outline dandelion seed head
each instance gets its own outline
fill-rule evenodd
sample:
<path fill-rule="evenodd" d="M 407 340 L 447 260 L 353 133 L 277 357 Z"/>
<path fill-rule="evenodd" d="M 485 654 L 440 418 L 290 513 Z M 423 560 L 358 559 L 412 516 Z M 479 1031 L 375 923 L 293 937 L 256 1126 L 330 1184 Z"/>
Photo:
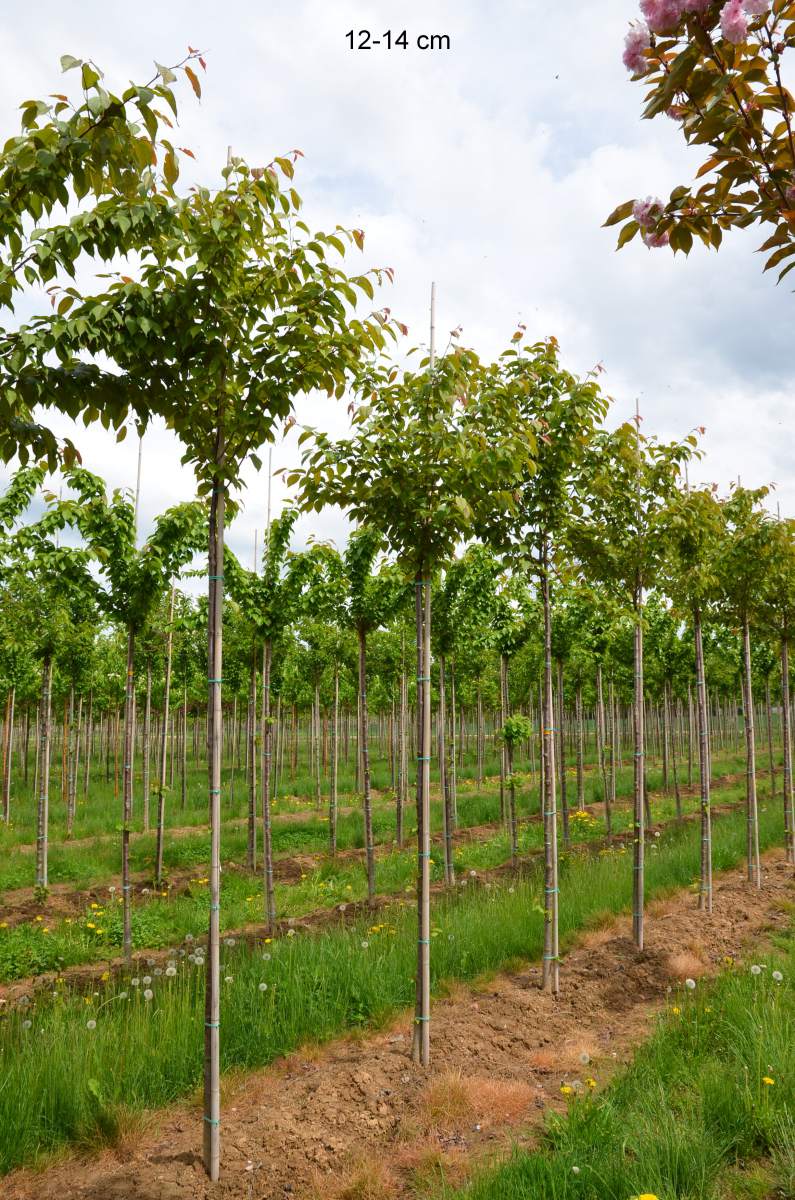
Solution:
<path fill-rule="evenodd" d="M 696 981 L 691 978 L 685 978 L 685 987 L 690 990 L 695 990 L 696 986 Z"/>
<path fill-rule="evenodd" d="M 258 990 L 261 992 L 265 992 L 269 985 L 265 982 L 260 982 L 258 985 Z"/>
<path fill-rule="evenodd" d="M 32 1026 L 32 1022 L 29 1018 L 22 1021 L 22 1028 L 25 1030 L 29 1030 Z"/>
<path fill-rule="evenodd" d="M 148 1002 L 152 1000 L 154 994 L 152 990 L 147 988 L 143 993 L 144 1000 Z"/>
<path fill-rule="evenodd" d="M 783 976 L 782 972 L 778 970 L 774 970 L 772 973 L 772 978 L 775 982 L 780 983 L 783 981 Z"/>
<path fill-rule="evenodd" d="M 177 972 L 176 967 L 170 966 L 166 968 L 165 973 L 166 977 L 171 978 L 175 977 Z"/>
<path fill-rule="evenodd" d="M 152 983 L 150 982 L 152 981 L 150 976 L 146 975 L 147 976 L 144 976 L 142 981 L 145 987 Z"/>
<path fill-rule="evenodd" d="M 91 1019 L 86 1022 L 86 1029 L 91 1030 L 97 1029 L 96 1028 L 97 1023 L 95 1019 Z"/>
<path fill-rule="evenodd" d="M 762 970 L 761 966 L 757 964 L 753 964 L 750 969 L 752 975 L 756 976 L 760 975 Z"/>

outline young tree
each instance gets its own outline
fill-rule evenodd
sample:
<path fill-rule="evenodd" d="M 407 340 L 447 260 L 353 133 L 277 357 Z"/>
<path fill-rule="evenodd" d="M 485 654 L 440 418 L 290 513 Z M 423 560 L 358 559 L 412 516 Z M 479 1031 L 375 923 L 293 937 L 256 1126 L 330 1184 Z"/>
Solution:
<path fill-rule="evenodd" d="M 474 353 L 457 349 L 422 364 L 419 371 L 374 373 L 363 389 L 364 401 L 353 413 L 354 435 L 334 443 L 327 435 L 317 432 L 305 453 L 303 469 L 292 472 L 287 481 L 300 484 L 300 502 L 318 511 L 325 503 L 342 505 L 353 519 L 379 531 L 408 577 L 414 576 L 416 596 L 418 715 L 417 826 L 418 832 L 418 968 L 413 1057 L 425 1067 L 430 1057 L 430 892 L 431 581 L 434 571 L 453 557 L 456 546 L 495 510 L 504 511 L 514 505 L 512 485 L 534 448 L 532 432 L 503 397 L 483 388 L 483 369 Z"/>
<path fill-rule="evenodd" d="M 545 942 L 543 964 L 543 987 L 555 993 L 559 992 L 558 869 L 553 699 L 551 579 L 556 551 L 571 520 L 576 496 L 571 487 L 580 472 L 597 423 L 605 414 L 607 405 L 593 377 L 581 381 L 560 366 L 556 339 L 522 347 L 523 330 L 514 335 L 512 348 L 503 354 L 492 382 L 497 393 L 507 397 L 526 421 L 540 430 L 536 455 L 527 458 L 517 494 L 516 515 L 512 523 L 502 522 L 489 534 L 513 562 L 538 579 L 544 620 L 543 716 L 542 721 L 544 796 L 543 805 L 545 846 Z"/>
<path fill-rule="evenodd" d="M 680 443 L 662 444 L 641 434 L 638 422 L 624 424 L 612 432 L 604 432 L 596 436 L 585 460 L 583 502 L 587 507 L 569 533 L 570 542 L 587 575 L 602 583 L 632 614 L 634 626 L 634 686 L 633 709 L 634 758 L 633 871 L 633 935 L 637 946 L 642 949 L 644 932 L 645 758 L 643 650 L 643 611 L 645 590 L 655 581 L 664 557 L 668 507 L 676 491 L 680 467 L 692 454 L 697 440 L 691 435 Z"/>
<path fill-rule="evenodd" d="M 695 238 L 717 250 L 726 231 L 758 224 L 770 226 L 774 230 L 761 249 L 769 254 L 764 269 L 781 266 L 780 280 L 795 264 L 795 102 L 788 88 L 786 54 L 795 44 L 795 4 L 784 0 L 640 0 L 644 20 L 632 23 L 625 42 L 624 63 L 635 79 L 648 85 L 643 116 L 649 119 L 664 114 L 678 123 L 687 144 L 704 148 L 705 155 L 695 178 L 710 177 L 698 187 L 676 186 L 667 202 L 650 197 L 620 204 L 605 224 L 624 222 L 619 238 L 619 248 L 640 233 L 647 246 L 667 246 L 688 253 Z"/>
<path fill-rule="evenodd" d="M 81 534 L 98 562 L 105 583 L 97 592 L 98 601 L 107 616 L 120 622 L 126 633 L 127 646 L 123 749 L 122 854 L 123 952 L 128 964 L 132 955 L 132 916 L 129 853 L 133 794 L 132 758 L 134 742 L 135 684 L 135 654 L 136 640 L 167 593 L 172 580 L 203 546 L 206 538 L 206 507 L 197 501 L 172 507 L 156 519 L 154 530 L 140 550 L 136 546 L 135 511 L 130 498 L 118 490 L 108 498 L 104 482 L 84 468 L 72 468 L 65 477 L 78 498 L 56 501 L 57 509 Z"/>

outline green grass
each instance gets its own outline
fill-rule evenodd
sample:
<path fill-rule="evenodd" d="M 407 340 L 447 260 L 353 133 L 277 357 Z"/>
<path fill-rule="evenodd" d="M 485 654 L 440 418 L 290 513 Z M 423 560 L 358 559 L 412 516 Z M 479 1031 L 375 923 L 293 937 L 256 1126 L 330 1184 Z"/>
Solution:
<path fill-rule="evenodd" d="M 191 1093 L 201 1078 L 203 1026 L 203 973 L 181 956 L 173 979 L 153 978 L 151 1001 L 128 981 L 113 982 L 97 996 L 82 997 L 68 991 L 7 1015 L 0 1030 L 0 1170 L 4 1171 L 69 1142 L 95 1145 L 114 1136 L 124 1110 L 158 1107 Z M 373 931 L 366 922 L 347 927 L 331 927 L 321 936 L 300 934 L 278 940 L 264 950 L 224 945 L 222 1015 L 222 1062 L 224 1069 L 260 1067 L 308 1040 L 325 1040 L 355 1026 L 377 1026 L 413 1001 L 416 934 L 414 913 L 397 905 L 379 916 L 379 930 Z M 434 904 L 432 953 L 435 994 L 449 981 L 471 979 L 513 960 L 538 957 L 543 943 L 540 871 L 532 869 L 525 880 L 487 889 L 469 887 Z M 631 871 L 628 855 L 618 852 L 597 856 L 572 855 L 563 863 L 561 877 L 561 932 L 564 945 L 597 914 L 626 911 L 631 901 Z M 647 865 L 648 897 L 692 885 L 699 866 L 698 828 L 683 825 L 665 834 Z M 715 822 L 714 870 L 731 867 L 742 859 L 745 843 L 744 815 L 737 812 Z M 780 813 L 770 804 L 760 814 L 760 842 L 763 848 L 780 843 L 783 833 Z"/>
<path fill-rule="evenodd" d="M 791 931 L 776 956 L 760 958 L 761 973 L 754 975 L 748 965 L 725 972 L 716 982 L 676 995 L 650 1040 L 639 1049 L 632 1062 L 601 1095 L 576 1092 L 567 1114 L 550 1119 L 542 1145 L 535 1153 L 517 1152 L 499 1168 L 488 1171 L 466 1190 L 442 1193 L 460 1200 L 619 1200 L 648 1195 L 664 1200 L 727 1200 L 730 1196 L 791 1197 L 795 1186 L 795 941 Z M 778 983 L 773 977 L 774 969 L 783 977 Z M 747 1169 L 761 1160 L 762 1168 Z"/>
<path fill-rule="evenodd" d="M 0 928 L 0 983 L 106 959 L 119 954 L 123 943 L 120 893 L 115 889 L 94 909 L 86 905 L 82 913 L 64 920 L 48 917 L 45 903 L 37 917 L 9 928 Z M 166 948 L 182 940 L 186 934 L 203 935 L 207 925 L 206 882 L 199 876 L 191 879 L 185 893 L 137 895 L 131 920 L 134 950 Z M 326 859 L 316 870 L 309 869 L 294 881 L 277 883 L 275 890 L 276 908 L 279 917 L 301 917 L 314 911 L 367 898 L 365 862 Z M 263 919 L 261 878 L 245 872 L 226 870 L 222 877 L 221 930 L 234 930 Z M 511 859 L 508 833 L 498 827 L 491 838 L 458 845 L 453 855 L 458 878 L 497 867 Z M 416 879 L 416 852 L 412 848 L 401 852 L 394 850 L 377 860 L 377 886 L 382 895 L 414 894 Z M 605 836 L 604 819 L 572 817 L 572 837 L 574 845 L 584 845 Z M 543 827 L 539 821 L 520 826 L 519 855 L 539 854 L 543 848 Z M 655 799 L 652 811 L 656 822 L 671 821 L 676 814 L 673 797 Z M 743 793 L 737 785 L 714 791 L 715 803 L 739 803 Z M 470 817 L 482 817 L 484 799 L 489 813 L 497 804 L 497 797 L 471 797 Z M 617 834 L 631 829 L 632 813 L 626 808 L 614 813 L 614 829 Z M 442 848 L 438 847 L 431 862 L 433 883 L 443 882 Z M 695 811 L 698 800 L 687 796 L 684 811 Z M 764 802 L 765 784 L 760 786 L 760 799 Z"/>

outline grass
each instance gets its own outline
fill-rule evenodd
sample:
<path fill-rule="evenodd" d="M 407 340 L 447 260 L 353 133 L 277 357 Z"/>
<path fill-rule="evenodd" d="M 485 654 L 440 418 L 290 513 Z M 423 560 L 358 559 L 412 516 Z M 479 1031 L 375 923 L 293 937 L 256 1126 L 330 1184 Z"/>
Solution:
<path fill-rule="evenodd" d="M 632 1197 L 655 1197 L 659 1200 L 727 1200 L 732 1197 L 792 1196 L 795 1183 L 795 941 L 791 931 L 777 955 L 760 960 L 758 975 L 747 966 L 730 969 L 712 983 L 675 996 L 651 1039 L 638 1050 L 630 1066 L 600 1095 L 575 1091 L 566 1115 L 551 1117 L 541 1147 L 533 1153 L 517 1152 L 499 1168 L 489 1170 L 462 1192 L 443 1189 L 444 1197 L 467 1200 L 628 1200 Z"/>
<path fill-rule="evenodd" d="M 70 1143 L 98 1145 L 115 1137 L 127 1111 L 158 1107 L 191 1093 L 201 1078 L 203 1033 L 203 972 L 187 956 L 174 955 L 176 976 L 152 978 L 150 999 L 143 998 L 144 982 L 121 981 L 84 998 L 57 986 L 54 995 L 10 1012 L 0 1025 L 0 1172 Z M 298 933 L 258 948 L 223 945 L 222 1064 L 224 1069 L 261 1067 L 309 1040 L 324 1041 L 354 1027 L 376 1027 L 413 1002 L 417 934 L 414 913 L 398 905 L 380 915 L 376 927 L 364 922 L 328 929 L 322 937 Z M 538 957 L 543 943 L 540 871 L 534 867 L 523 881 L 489 888 L 467 888 L 434 904 L 432 958 L 436 995 L 449 980 L 470 980 L 514 960 Z M 572 854 L 563 864 L 561 878 L 561 931 L 564 944 L 598 915 L 625 911 L 631 903 L 631 871 L 626 853 L 616 852 L 595 857 Z M 692 885 L 699 869 L 698 829 L 682 825 L 663 836 L 647 865 L 647 897 Z M 745 848 L 745 817 L 739 812 L 716 821 L 714 858 L 716 872 L 740 862 Z M 760 812 L 760 843 L 764 849 L 782 840 L 781 816 L 771 805 Z"/>
<path fill-rule="evenodd" d="M 119 954 L 123 943 L 120 892 L 116 889 L 100 901 L 85 905 L 83 912 L 61 919 L 48 915 L 45 903 L 31 920 L 0 930 L 0 983 L 101 960 Z M 188 935 L 201 936 L 207 928 L 206 878 L 199 875 L 189 881 L 186 891 L 179 894 L 150 892 L 146 897 L 139 892 L 131 920 L 134 950 L 168 948 Z M 364 862 L 328 859 L 314 870 L 307 869 L 294 882 L 276 883 L 276 909 L 280 917 L 301 917 L 312 912 L 367 898 Z M 243 871 L 225 871 L 222 877 L 222 931 L 235 930 L 263 920 L 261 879 Z M 511 859 L 508 833 L 498 828 L 490 838 L 457 845 L 454 856 L 457 877 L 498 867 Z M 377 887 L 382 894 L 396 896 L 416 890 L 416 851 L 392 851 L 377 861 Z M 585 813 L 572 815 L 572 843 L 585 845 L 605 835 L 604 820 Z M 539 821 L 522 825 L 518 844 L 521 856 L 540 852 L 543 847 L 543 828 Z M 474 824 L 498 805 L 498 797 L 471 796 L 462 803 L 462 815 Z M 671 821 L 676 813 L 673 798 L 662 797 L 654 801 L 654 817 L 657 822 Z M 714 802 L 739 803 L 743 791 L 736 785 L 714 790 Z M 631 829 L 632 813 L 626 808 L 614 812 L 614 829 L 618 834 Z M 441 847 L 431 861 L 433 883 L 444 881 Z M 685 797 L 685 812 L 697 809 L 697 798 Z M 765 784 L 760 786 L 760 799 L 764 802 Z"/>

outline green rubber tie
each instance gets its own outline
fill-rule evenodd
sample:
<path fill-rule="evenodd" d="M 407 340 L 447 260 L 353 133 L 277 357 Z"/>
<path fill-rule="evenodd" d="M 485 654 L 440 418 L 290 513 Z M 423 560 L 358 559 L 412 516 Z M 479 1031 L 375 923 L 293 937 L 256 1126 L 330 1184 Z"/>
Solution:
<path fill-rule="evenodd" d="M 205 1021 L 205 1028 L 219 1028 L 221 1023 L 217 1021 L 215 1022 L 209 1022 Z"/>
<path fill-rule="evenodd" d="M 209 1124 L 216 1127 L 220 1125 L 220 1120 L 204 1116 L 205 1123 Z"/>
<path fill-rule="evenodd" d="M 223 682 L 224 677 L 216 678 L 209 678 L 209 676 L 207 682 L 212 683 L 219 683 Z"/>
<path fill-rule="evenodd" d="M 431 761 L 431 756 L 417 755 L 417 760 L 420 761 Z"/>
<path fill-rule="evenodd" d="M 211 912 L 216 911 L 220 911 L 220 904 L 218 903 L 211 903 L 209 907 Z"/>
<path fill-rule="evenodd" d="M 418 940 L 418 944 L 423 945 L 429 945 L 429 939 L 425 939 L 419 938 Z"/>
<path fill-rule="evenodd" d="M 428 1022 L 431 1020 L 430 1016 L 418 1016 L 414 1018 L 415 1023 Z"/>
<path fill-rule="evenodd" d="M 218 575 L 209 575 L 207 579 L 216 581 L 220 580 L 224 580 L 224 574 Z"/>
<path fill-rule="evenodd" d="M 210 794 L 220 794 L 221 790 L 220 788 L 211 788 L 210 790 Z"/>

